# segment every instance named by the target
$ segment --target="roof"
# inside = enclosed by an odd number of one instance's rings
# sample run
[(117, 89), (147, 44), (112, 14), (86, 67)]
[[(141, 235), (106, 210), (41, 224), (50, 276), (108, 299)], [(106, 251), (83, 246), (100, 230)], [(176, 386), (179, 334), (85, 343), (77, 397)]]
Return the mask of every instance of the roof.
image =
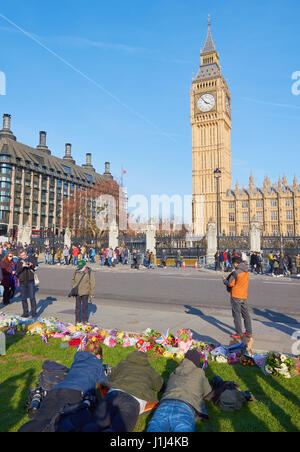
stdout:
[(198, 81), (202, 81), (208, 79), (219, 77), (223, 77), (220, 69), (216, 63), (212, 64), (203, 66), (200, 66), (199, 70), (196, 76), (193, 80), (193, 82)]
[(67, 179), (71, 182), (79, 184), (90, 185), (95, 183), (96, 181), (101, 180), (102, 176), (96, 173), (93, 169), (81, 167), (81, 166), (74, 164), (69, 160), (56, 157), (40, 149), (30, 147), (6, 137), (0, 136), (0, 154), (6, 154), (11, 156), (11, 164), (23, 165), (34, 171), (45, 173), (55, 176), (61, 179)]
[(208, 28), (208, 32), (205, 44), (203, 50), (201, 51), (201, 55), (204, 55), (216, 52), (216, 48), (213, 41), (211, 33), (211, 28), (210, 19), (209, 17)]
[[(271, 185), (267, 187), (267, 194), (269, 195), (274, 194), (278, 195), (279, 191), (278, 190), (278, 185)], [(285, 194), (286, 193), (294, 193), (294, 186), (292, 185), (283, 185), (281, 189), (281, 193)], [(253, 187), (252, 194), (256, 195), (259, 194), (263, 196), (264, 194), (264, 188), (262, 187)], [(238, 194), (239, 196), (243, 196), (244, 195), (249, 196), (250, 194), (249, 188), (242, 188), (238, 190)], [(236, 196), (236, 190), (232, 189), (228, 189), (226, 193), (226, 197)], [(300, 185), (298, 185), (296, 190), (300, 191)]]

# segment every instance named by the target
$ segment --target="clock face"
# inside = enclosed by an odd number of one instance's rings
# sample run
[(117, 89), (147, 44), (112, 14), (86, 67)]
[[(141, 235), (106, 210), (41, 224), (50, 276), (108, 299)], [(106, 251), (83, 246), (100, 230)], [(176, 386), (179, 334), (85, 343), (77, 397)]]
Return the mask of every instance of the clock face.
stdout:
[(199, 110), (203, 112), (207, 112), (211, 110), (215, 105), (215, 100), (214, 95), (206, 93), (208, 94), (203, 94), (199, 99), (197, 103), (197, 106)]

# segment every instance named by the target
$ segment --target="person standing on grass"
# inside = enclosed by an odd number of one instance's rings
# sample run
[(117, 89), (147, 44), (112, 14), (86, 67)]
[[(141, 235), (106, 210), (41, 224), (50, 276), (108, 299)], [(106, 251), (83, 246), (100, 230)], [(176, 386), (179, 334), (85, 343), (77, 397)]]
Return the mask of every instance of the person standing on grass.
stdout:
[[(78, 263), (77, 269), (74, 273), (72, 280), (72, 289), (77, 288), (76, 302), (75, 319), (75, 323), (88, 323), (88, 307), (89, 297), (94, 298), (95, 292), (95, 278), (91, 269), (87, 265), (86, 261), (82, 260)], [(82, 315), (80, 314), (82, 309)]]
[[(249, 273), (247, 265), (242, 260), (240, 257), (233, 257), (232, 262), (235, 269), (227, 278), (223, 277), (223, 281), (231, 295), (231, 301), (232, 311), (236, 333), (232, 337), (233, 339), (240, 340), (244, 337), (250, 340), (252, 337), (252, 324), (248, 309), (247, 301), (248, 299), (249, 277)], [(243, 318), (246, 331), (243, 334), (242, 327), (242, 318)]]

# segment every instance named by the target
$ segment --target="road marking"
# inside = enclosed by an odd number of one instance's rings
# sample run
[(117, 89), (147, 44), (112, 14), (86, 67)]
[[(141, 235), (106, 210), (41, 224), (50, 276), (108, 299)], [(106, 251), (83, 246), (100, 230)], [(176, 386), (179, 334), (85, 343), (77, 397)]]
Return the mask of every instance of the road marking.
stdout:
[(287, 282), (278, 282), (274, 281), (270, 282), (272, 281), (265, 282), (267, 281), (262, 281), (264, 285), (265, 284), (271, 284), (286, 285), (295, 285), (299, 286), (299, 283)]

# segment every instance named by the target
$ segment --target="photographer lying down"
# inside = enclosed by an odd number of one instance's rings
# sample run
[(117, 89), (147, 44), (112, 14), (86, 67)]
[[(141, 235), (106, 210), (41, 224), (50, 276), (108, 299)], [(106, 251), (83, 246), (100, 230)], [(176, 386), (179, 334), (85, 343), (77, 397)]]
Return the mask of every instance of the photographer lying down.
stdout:
[(85, 351), (77, 352), (70, 370), (65, 379), (50, 390), (42, 402), (40, 407), (37, 411), (35, 418), (21, 427), (19, 432), (42, 432), (71, 431), (63, 422), (68, 418), (62, 414), (68, 410), (74, 412), (81, 409), (76, 418), (83, 425), (91, 421), (91, 417), (90, 410), (86, 409), (89, 404), (83, 406), (83, 401), (87, 401), (95, 398), (95, 389), (97, 384), (107, 385), (107, 379), (102, 362), (102, 349), (100, 344), (88, 340)]

